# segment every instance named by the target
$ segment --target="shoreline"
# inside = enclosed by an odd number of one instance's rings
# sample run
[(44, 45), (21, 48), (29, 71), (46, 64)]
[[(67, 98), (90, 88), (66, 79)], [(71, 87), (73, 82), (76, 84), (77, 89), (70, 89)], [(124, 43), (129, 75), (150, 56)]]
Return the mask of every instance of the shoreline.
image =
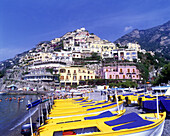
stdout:
[[(28, 118), (28, 119), (18, 126), (12, 130), (9, 130), (6, 136), (22, 136), (21, 133), (21, 129), (22, 125), (27, 124), (25, 123), (30, 123), (30, 118)], [(32, 121), (33, 123), (37, 123), (36, 119), (38, 118), (38, 109), (32, 116)]]
[(5, 94), (1, 94), (4, 95), (47, 95), (48, 93), (52, 93), (54, 92), (46, 91), (13, 91), (9, 90), (11, 91), (4, 91)]

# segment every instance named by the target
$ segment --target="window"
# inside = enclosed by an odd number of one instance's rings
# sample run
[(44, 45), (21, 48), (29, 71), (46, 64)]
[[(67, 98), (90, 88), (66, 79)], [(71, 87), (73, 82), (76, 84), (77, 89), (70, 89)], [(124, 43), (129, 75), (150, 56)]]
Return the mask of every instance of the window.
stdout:
[(128, 57), (125, 59), (130, 60), (130, 57)]
[(70, 70), (68, 70), (68, 73), (70, 73)]
[(82, 76), (80, 76), (80, 80), (82, 80)]
[(89, 80), (89, 75), (88, 78)]
[(135, 73), (135, 69), (133, 69), (133, 73)]
[(130, 69), (127, 69), (127, 72), (130, 73)]
[(91, 79), (93, 79), (93, 76), (91, 76)]
[(139, 78), (139, 75), (137, 75), (136, 78)]
[(123, 75), (123, 79), (125, 79), (125, 75)]
[(66, 76), (66, 80), (68, 80), (68, 76)]
[(64, 80), (64, 76), (62, 76), (61, 75), (60, 80)]
[(74, 75), (76, 72), (76, 70), (74, 70)]
[(110, 75), (109, 78), (112, 79), (112, 75)]
[(73, 76), (73, 80), (77, 80), (77, 77), (75, 76)]
[(86, 80), (86, 76), (84, 76), (84, 80)]
[(120, 73), (122, 73), (122, 69), (120, 69)]
[(108, 72), (108, 69), (106, 69), (106, 72)]
[(60, 73), (65, 73), (67, 71), (64, 69), (60, 69)]
[(90, 71), (88, 71), (88, 74), (90, 74)]
[(136, 55), (136, 52), (132, 52), (132, 55)]
[(126, 55), (130, 55), (130, 53), (126, 53)]
[(116, 79), (119, 79), (119, 75), (116, 75)]

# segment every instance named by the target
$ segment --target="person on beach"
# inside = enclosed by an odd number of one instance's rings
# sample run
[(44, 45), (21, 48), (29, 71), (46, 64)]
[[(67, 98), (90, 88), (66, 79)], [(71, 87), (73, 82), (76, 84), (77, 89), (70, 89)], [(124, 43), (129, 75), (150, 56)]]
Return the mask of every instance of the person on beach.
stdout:
[(21, 98), (19, 96), (18, 98), (18, 102), (20, 102)]
[(2, 99), (0, 99), (0, 102), (2, 102)]
[(59, 99), (62, 99), (63, 97), (61, 93)]

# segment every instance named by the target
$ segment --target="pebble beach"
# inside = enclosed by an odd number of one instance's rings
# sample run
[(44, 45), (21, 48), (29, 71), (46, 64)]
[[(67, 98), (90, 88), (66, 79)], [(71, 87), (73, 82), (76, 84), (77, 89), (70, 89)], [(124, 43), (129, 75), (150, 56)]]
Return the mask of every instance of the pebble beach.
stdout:
[[(29, 117), (27, 120), (13, 130), (8, 132), (6, 135), (7, 136), (21, 136), (21, 126), (24, 124), (29, 123), (30, 119), (29, 121)], [(170, 117), (167, 117), (165, 121), (164, 128), (162, 135), (163, 136), (170, 136)], [(137, 105), (132, 106), (124, 107), (126, 109), (126, 113), (125, 114), (133, 112), (139, 113), (139, 114), (143, 113), (141, 109), (140, 108), (139, 110)], [(107, 99), (106, 98), (105, 94), (104, 96), (101, 96), (99, 92), (94, 92), (96, 93), (92, 93), (89, 95), (91, 100), (92, 98), (95, 101)], [(32, 117), (32, 120), (35, 124), (36, 122), (37, 117), (38, 119), (38, 111), (36, 111)]]

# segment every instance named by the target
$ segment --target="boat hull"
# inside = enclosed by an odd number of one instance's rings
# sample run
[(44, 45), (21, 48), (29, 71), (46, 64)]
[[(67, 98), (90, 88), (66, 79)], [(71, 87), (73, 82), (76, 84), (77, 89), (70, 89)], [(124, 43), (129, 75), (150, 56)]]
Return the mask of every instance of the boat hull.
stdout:
[[(65, 117), (63, 118), (68, 117), (70, 117), (81, 116), (93, 114), (95, 113), (96, 114), (104, 112), (109, 110), (110, 111), (117, 111), (118, 109), (118, 107), (116, 106), (111, 108), (109, 107), (108, 109), (104, 109), (100, 111), (88, 112), (90, 113), (86, 112), (82, 112), (75, 114), (73, 113), (72, 115), (71, 112), (69, 116), (69, 113), (63, 116), (62, 114), (60, 115), (55, 115), (57, 116), (53, 115), (51, 116), (50, 114), (48, 118), (49, 119), (61, 118)], [(122, 102), (119, 106), (119, 110), (123, 110), (123, 104)]]

